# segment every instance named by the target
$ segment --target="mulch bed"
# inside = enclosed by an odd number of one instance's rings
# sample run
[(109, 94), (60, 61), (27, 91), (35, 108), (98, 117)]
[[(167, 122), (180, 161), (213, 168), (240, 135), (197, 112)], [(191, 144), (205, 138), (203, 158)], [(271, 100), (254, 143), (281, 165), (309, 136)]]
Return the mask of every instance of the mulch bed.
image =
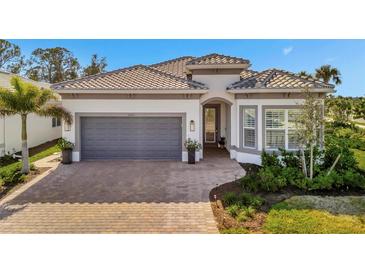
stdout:
[[(212, 189), (209, 195), (213, 213), (218, 224), (218, 229), (221, 230), (233, 228), (247, 228), (252, 233), (263, 233), (262, 226), (264, 223), (268, 212), (273, 205), (296, 195), (307, 195), (330, 196), (357, 196), (364, 195), (365, 191), (361, 190), (337, 191), (339, 190), (323, 191), (314, 191), (308, 192), (298, 189), (289, 187), (279, 192), (274, 193), (270, 192), (263, 192), (251, 193), (257, 195), (265, 199), (265, 203), (256, 213), (253, 219), (245, 222), (240, 223), (227, 212), (224, 208), (222, 201), (224, 194), (228, 192), (233, 192), (237, 194), (244, 192), (237, 182), (229, 182), (216, 187)], [(253, 164), (242, 163), (241, 166), (245, 170), (247, 174), (257, 173), (260, 167)]]
[(0, 189), (0, 199), (14, 191), (18, 189), (22, 186), (34, 179), (36, 177), (42, 174), (51, 168), (49, 167), (41, 167), (34, 170), (30, 171), (26, 178), (23, 182), (6, 186), (1, 186)]

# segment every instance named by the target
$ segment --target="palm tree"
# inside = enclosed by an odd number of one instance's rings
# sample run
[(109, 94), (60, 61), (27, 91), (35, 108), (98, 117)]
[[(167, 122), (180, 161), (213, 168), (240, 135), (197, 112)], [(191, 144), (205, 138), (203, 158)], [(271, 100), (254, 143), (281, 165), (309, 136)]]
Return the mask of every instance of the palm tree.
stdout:
[(14, 89), (8, 89), (0, 88), (0, 115), (21, 115), (21, 129), (22, 151), (22, 168), (21, 172), (24, 174), (28, 174), (30, 169), (29, 164), (29, 154), (27, 140), (27, 118), (28, 114), (34, 113), (34, 114), (45, 117), (58, 117), (64, 119), (65, 123), (72, 124), (72, 115), (61, 106), (50, 103), (50, 101), (57, 98), (54, 92), (48, 89), (43, 89), (23, 81), (18, 77), (13, 77), (10, 82), (13, 88)]
[(324, 65), (317, 69), (316, 70), (315, 77), (320, 80), (321, 80), (326, 83), (328, 83), (332, 80), (336, 85), (338, 85), (342, 83), (341, 79), (341, 75), (340, 71), (336, 68), (332, 67), (329, 65)]
[(299, 71), (301, 72), (297, 73), (298, 76), (303, 77), (309, 78), (313, 76), (309, 73), (305, 71)]

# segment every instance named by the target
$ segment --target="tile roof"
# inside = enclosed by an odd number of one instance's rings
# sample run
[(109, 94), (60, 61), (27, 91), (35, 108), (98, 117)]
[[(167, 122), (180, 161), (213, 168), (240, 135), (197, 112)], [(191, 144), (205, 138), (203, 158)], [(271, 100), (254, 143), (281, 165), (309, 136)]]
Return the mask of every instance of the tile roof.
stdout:
[(241, 58), (228, 56), (215, 53), (207, 55), (197, 58), (196, 58), (188, 62), (187, 61), (187, 65), (215, 65), (220, 64), (224, 65), (229, 64), (250, 64), (249, 60), (248, 60)]
[(162, 71), (173, 75), (181, 77), (186, 78), (186, 71), (187, 71), (186, 67), (186, 63), (194, 59), (196, 57), (189, 56), (186, 56), (182, 57), (170, 60), (155, 64), (149, 66), (151, 67)]
[(237, 82), (230, 85), (227, 89), (232, 90), (242, 89), (263, 88), (273, 89), (278, 88), (282, 89), (288, 88), (292, 88), (292, 89), (309, 87), (310, 88), (334, 88), (334, 85), (324, 83), (315, 79), (306, 77), (302, 77), (290, 72), (282, 70), (276, 69), (269, 69), (258, 73), (254, 73), (251, 77), (247, 77)]
[(240, 73), (241, 80), (249, 78), (259, 73), (259, 72), (251, 70), (246, 69), (244, 70)]
[(141, 65), (137, 65), (135, 66), (113, 71), (80, 78), (75, 80), (67, 81), (55, 84), (51, 86), (54, 89), (70, 89), (81, 90), (85, 89), (92, 90), (145, 90), (180, 90), (203, 89), (208, 89), (204, 84), (179, 77), (173, 75), (154, 68)]

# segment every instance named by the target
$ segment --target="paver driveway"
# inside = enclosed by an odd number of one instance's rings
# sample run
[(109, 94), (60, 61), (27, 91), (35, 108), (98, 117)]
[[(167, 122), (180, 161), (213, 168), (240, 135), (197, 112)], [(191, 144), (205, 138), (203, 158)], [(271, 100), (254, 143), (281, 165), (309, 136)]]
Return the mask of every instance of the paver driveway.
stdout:
[(181, 162), (163, 161), (100, 161), (75, 163), (69, 166), (59, 165), (57, 169), (43, 179), (9, 201), (0, 208), (0, 233), (214, 233), (218, 232), (209, 201), (209, 191), (217, 185), (234, 180), (238, 176), (244, 176), (244, 171), (236, 162), (228, 159), (228, 155), (214, 154), (195, 165), (190, 165)]

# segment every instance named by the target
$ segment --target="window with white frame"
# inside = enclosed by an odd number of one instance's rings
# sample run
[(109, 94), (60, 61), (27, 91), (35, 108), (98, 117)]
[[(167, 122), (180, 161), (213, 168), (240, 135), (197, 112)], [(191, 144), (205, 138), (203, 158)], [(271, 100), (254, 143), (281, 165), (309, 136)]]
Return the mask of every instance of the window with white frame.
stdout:
[(256, 108), (250, 108), (248, 107), (243, 109), (243, 146), (245, 147), (252, 148), (256, 148), (256, 118), (257, 120), (256, 113)]
[(296, 119), (300, 113), (300, 109), (265, 109), (265, 149), (271, 149), (275, 150), (280, 148), (289, 149), (299, 149), (299, 144), (296, 132)]
[(57, 127), (61, 126), (61, 118), (55, 117), (53, 117), (52, 120), (52, 127)]

